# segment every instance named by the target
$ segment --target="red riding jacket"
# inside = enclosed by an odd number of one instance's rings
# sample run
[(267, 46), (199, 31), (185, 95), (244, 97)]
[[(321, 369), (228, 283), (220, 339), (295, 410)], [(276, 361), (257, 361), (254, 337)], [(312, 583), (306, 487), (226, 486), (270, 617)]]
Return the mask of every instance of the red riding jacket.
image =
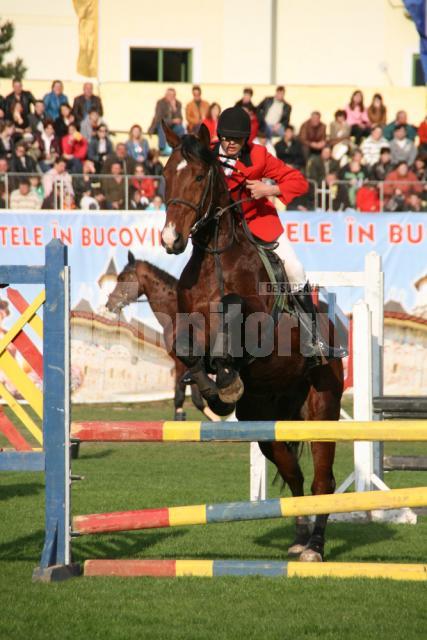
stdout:
[[(233, 200), (239, 200), (246, 197), (250, 199), (251, 193), (245, 186), (246, 180), (261, 180), (265, 178), (274, 180), (281, 191), (278, 198), (286, 205), (295, 198), (306, 193), (308, 189), (308, 183), (300, 171), (287, 165), (267, 152), (266, 147), (254, 144), (250, 148), (249, 153), (243, 154), (234, 166), (233, 174), (226, 176), (227, 185)], [(276, 210), (272, 203), (266, 197), (256, 200), (251, 200), (241, 205), (244, 217), (252, 233), (263, 241), (270, 242), (275, 240), (283, 233), (283, 228)]]

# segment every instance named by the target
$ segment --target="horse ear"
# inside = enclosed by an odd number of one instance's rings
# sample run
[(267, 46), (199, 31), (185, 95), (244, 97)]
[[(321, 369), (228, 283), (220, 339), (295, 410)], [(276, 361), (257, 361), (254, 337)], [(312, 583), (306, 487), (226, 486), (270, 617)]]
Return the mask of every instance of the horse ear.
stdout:
[(210, 146), (211, 142), (209, 129), (207, 128), (205, 124), (201, 123), (198, 134), (200, 141), (205, 147), (210, 148)]
[(136, 262), (134, 254), (130, 251), (128, 251), (128, 262), (131, 266), (132, 265)]
[(166, 140), (170, 147), (174, 148), (178, 146), (180, 142), (180, 139), (178, 135), (166, 124), (165, 120), (161, 120), (161, 125), (165, 134)]

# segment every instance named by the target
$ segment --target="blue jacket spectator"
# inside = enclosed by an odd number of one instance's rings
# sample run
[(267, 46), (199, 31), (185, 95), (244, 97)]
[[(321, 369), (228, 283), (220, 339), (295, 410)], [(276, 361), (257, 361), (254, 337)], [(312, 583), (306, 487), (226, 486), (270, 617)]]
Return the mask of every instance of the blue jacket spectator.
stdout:
[(141, 163), (145, 162), (147, 160), (149, 149), (149, 145), (147, 141), (143, 138), (142, 133), (142, 128), (138, 125), (133, 125), (130, 130), (129, 134), (129, 138), (126, 144), (127, 154), (135, 160), (136, 162)]
[(60, 80), (55, 80), (52, 84), (52, 88), (50, 93), (46, 94), (43, 99), (45, 107), (45, 113), (46, 117), (55, 121), (59, 117), (60, 113), (60, 106), (69, 102), (67, 96), (63, 92), (63, 84)]

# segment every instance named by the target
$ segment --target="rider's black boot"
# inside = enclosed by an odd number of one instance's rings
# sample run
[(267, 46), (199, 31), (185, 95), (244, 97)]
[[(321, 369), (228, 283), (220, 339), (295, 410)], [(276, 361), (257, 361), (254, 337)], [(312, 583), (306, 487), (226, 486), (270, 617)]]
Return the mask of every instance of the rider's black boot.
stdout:
[(299, 316), (300, 325), (301, 329), (300, 334), (301, 338), (301, 352), (307, 359), (308, 368), (311, 368), (322, 365), (325, 358), (331, 357), (331, 349), (320, 334), (318, 330), (316, 318), (318, 311), (314, 304), (311, 293), (311, 287), (307, 281), (303, 289), (293, 294), (296, 301), (302, 312)]

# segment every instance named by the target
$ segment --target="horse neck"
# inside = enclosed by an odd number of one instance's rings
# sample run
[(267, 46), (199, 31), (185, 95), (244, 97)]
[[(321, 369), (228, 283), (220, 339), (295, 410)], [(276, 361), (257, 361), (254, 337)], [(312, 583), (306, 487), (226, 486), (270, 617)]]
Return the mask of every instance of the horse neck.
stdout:
[(162, 318), (162, 314), (170, 315), (176, 312), (176, 289), (167, 281), (162, 279), (159, 273), (155, 271), (152, 265), (144, 261), (139, 261), (137, 268), (137, 273), (139, 284), (144, 291), (152, 310), (161, 324), (163, 325)]

